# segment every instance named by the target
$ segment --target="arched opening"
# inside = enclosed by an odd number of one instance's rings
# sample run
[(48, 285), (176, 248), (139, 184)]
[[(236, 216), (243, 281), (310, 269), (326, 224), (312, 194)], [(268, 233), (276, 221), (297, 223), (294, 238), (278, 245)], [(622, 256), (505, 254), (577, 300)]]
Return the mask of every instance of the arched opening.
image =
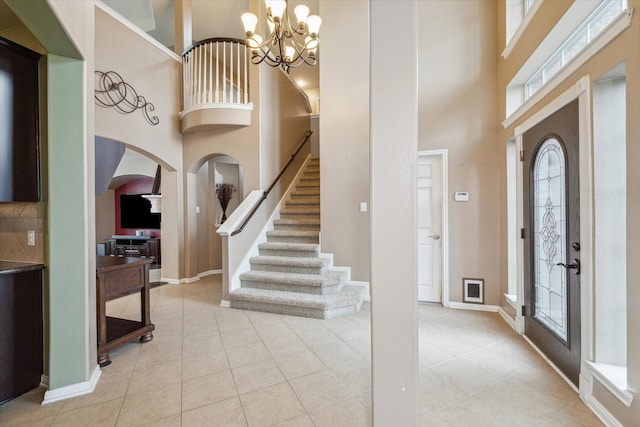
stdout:
[[(186, 219), (188, 231), (187, 254), (187, 276), (194, 280), (199, 277), (222, 272), (222, 242), (217, 230), (223, 221), (223, 216), (229, 216), (242, 201), (244, 192), (243, 183), (243, 166), (234, 158), (225, 154), (215, 153), (201, 158), (198, 162), (194, 163), (187, 173), (187, 210)], [(231, 197), (224, 211), (216, 191), (223, 185), (230, 189)]]

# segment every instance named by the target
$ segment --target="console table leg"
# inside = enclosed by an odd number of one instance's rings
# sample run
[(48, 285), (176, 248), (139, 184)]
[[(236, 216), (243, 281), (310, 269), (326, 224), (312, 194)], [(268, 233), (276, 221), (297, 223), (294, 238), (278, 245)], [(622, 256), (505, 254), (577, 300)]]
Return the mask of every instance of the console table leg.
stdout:
[(149, 333), (142, 335), (139, 340), (141, 343), (145, 343), (150, 341), (153, 339), (153, 335), (150, 331)]
[(109, 366), (112, 362), (110, 359), (109, 355), (106, 353), (98, 356), (98, 363), (101, 368), (104, 367)]

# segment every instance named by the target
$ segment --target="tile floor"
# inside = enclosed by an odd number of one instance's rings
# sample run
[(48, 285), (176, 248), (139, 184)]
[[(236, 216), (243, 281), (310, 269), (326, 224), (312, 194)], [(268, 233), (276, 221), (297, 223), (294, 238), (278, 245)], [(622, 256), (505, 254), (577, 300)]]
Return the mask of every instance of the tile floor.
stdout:
[[(221, 289), (220, 276), (211, 276), (194, 284), (167, 285), (152, 289), (152, 321), (156, 324), (155, 339), (147, 344), (131, 343), (111, 353), (112, 365), (103, 369), (99, 384), (93, 394), (41, 406), (43, 390), (37, 389), (0, 407), (0, 426), (224, 426), (311, 426), (354, 427), (371, 425), (370, 384), (370, 338), (369, 305), (365, 304), (358, 314), (326, 321), (220, 308)], [(602, 426), (571, 389), (497, 314), (444, 309), (433, 305), (420, 305), (420, 421), (423, 426)], [(136, 318), (139, 304), (135, 295), (107, 303), (110, 315)]]

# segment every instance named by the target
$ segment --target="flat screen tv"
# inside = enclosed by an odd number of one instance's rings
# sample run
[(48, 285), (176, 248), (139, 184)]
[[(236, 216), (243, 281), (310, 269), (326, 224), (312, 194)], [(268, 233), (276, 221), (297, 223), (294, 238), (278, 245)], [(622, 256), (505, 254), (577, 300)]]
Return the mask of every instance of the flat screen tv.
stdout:
[(120, 194), (120, 201), (121, 228), (134, 229), (160, 229), (161, 213), (150, 213), (151, 204), (150, 201), (144, 198), (139, 194)]

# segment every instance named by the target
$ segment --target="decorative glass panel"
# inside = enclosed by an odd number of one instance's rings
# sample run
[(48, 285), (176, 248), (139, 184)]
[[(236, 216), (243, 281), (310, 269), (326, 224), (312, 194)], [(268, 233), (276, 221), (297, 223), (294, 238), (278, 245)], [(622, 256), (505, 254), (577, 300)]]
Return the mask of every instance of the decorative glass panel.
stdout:
[(534, 282), (535, 310), (534, 317), (565, 342), (567, 338), (567, 275), (563, 268), (556, 264), (566, 262), (565, 246), (566, 236), (565, 157), (562, 147), (556, 139), (547, 139), (541, 146), (534, 163), (533, 172), (533, 203), (534, 229), (533, 233), (534, 253)]

